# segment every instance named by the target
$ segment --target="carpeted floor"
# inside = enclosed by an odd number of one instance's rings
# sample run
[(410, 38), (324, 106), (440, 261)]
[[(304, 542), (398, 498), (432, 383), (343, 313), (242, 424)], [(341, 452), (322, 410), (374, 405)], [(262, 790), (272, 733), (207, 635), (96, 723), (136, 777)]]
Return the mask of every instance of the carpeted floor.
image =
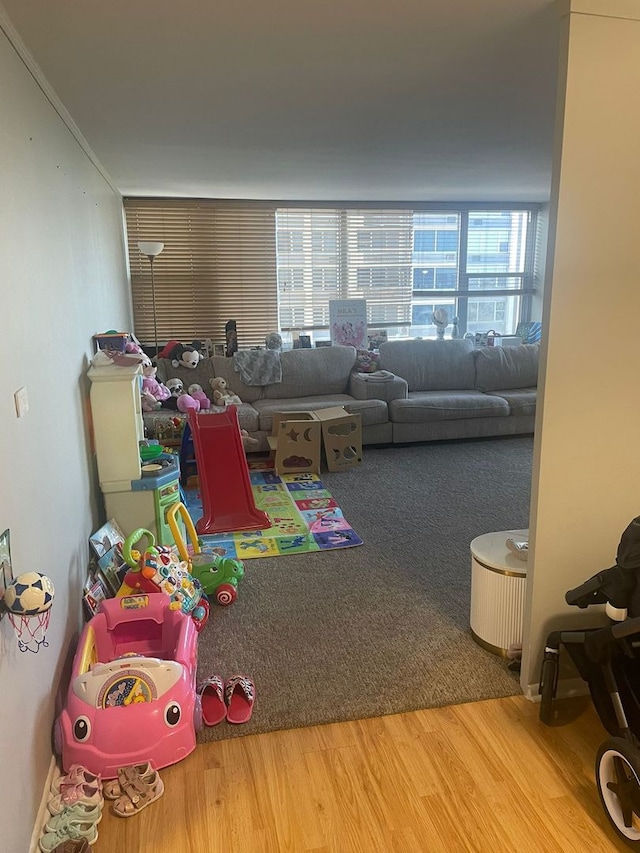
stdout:
[(202, 731), (198, 738), (202, 741), (512, 695), (520, 692), (518, 680), (502, 660), (480, 648), (469, 635), (470, 577), (469, 542), (481, 533), (528, 527), (533, 438), (529, 437), (510, 438), (365, 449), (361, 468), (335, 475), (323, 471), (321, 478), (365, 543), (357, 548), (248, 561), (237, 601), (228, 608), (215, 607), (199, 642), (199, 675), (247, 673), (256, 681), (257, 698), (252, 721), (239, 727), (224, 723)]

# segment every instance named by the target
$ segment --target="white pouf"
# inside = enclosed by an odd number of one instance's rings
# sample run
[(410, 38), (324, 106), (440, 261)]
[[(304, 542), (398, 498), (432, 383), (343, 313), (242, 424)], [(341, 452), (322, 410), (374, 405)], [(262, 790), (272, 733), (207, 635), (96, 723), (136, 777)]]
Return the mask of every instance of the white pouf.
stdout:
[(517, 541), (528, 540), (529, 529), (522, 529), (487, 533), (475, 538), (471, 543), (471, 602), (470, 625), (472, 634), (477, 643), (492, 653), (505, 656), (510, 646), (522, 643), (523, 622), (527, 569), (527, 563), (507, 549), (506, 540), (510, 538)]

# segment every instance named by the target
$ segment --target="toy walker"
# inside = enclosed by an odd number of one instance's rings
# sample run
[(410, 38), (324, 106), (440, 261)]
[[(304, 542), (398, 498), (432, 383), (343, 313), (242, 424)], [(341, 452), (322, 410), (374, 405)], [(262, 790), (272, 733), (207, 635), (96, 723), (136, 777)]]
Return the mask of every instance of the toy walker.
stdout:
[[(188, 562), (176, 560), (171, 548), (155, 544), (155, 538), (151, 532), (143, 528), (139, 528), (131, 533), (125, 540), (123, 547), (123, 557), (130, 568), (118, 593), (119, 597), (138, 592), (154, 593), (163, 592), (169, 596), (172, 608), (181, 610), (192, 617), (198, 631), (203, 629), (209, 617), (209, 602), (199, 581), (190, 574)], [(143, 552), (133, 551), (133, 546), (146, 536), (148, 540), (148, 548)]]

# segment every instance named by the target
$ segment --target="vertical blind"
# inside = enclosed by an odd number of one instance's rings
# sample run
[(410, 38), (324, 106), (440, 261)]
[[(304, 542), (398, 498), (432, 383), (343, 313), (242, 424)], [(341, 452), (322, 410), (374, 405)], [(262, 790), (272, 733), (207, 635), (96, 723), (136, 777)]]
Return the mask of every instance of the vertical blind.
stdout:
[(138, 250), (138, 241), (164, 241), (164, 251), (154, 259), (153, 276), (155, 290), (158, 338), (161, 345), (172, 339), (187, 343), (194, 339), (225, 341), (224, 326), (229, 319), (237, 322), (239, 346), (244, 347), (263, 345), (266, 332), (278, 330), (277, 287), (274, 206), (268, 204), (206, 200), (124, 198), (135, 331), (138, 340), (146, 344), (154, 342), (154, 324), (151, 267), (148, 258)]
[(324, 328), (329, 326), (329, 299), (366, 298), (368, 321), (375, 324), (410, 322), (412, 289), (413, 210), (277, 208), (276, 217), (280, 321), (282, 330)]

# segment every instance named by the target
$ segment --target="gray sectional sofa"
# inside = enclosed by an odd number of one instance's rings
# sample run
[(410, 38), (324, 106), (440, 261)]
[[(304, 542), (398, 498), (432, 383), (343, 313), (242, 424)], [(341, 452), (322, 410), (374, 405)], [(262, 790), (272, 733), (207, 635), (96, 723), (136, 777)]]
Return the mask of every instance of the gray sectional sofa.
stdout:
[(475, 348), (469, 340), (435, 341), (390, 341), (379, 348), (383, 368), (404, 378), (407, 383), (407, 394), (389, 401), (389, 417), (393, 423), (393, 443), (506, 435), (533, 432), (537, 391), (538, 345)]
[[(290, 350), (280, 353), (281, 381), (265, 385), (245, 384), (235, 370), (233, 359), (217, 356), (203, 359), (195, 368), (175, 367), (166, 358), (158, 361), (158, 379), (165, 383), (172, 378), (180, 378), (186, 387), (197, 382), (210, 394), (209, 378), (224, 376), (230, 389), (242, 399), (242, 405), (238, 407), (240, 426), (259, 441), (253, 450), (268, 451), (267, 437), (271, 432), (274, 412), (311, 410), (339, 406), (361, 415), (363, 445), (493, 436), (533, 432), (538, 365), (538, 346), (490, 347), (475, 349), (469, 340), (408, 340), (384, 343), (380, 349), (381, 369), (375, 373), (357, 373), (356, 349), (349, 347), (328, 347)], [(143, 414), (148, 433), (152, 437), (159, 418), (180, 414), (161, 410)]]

